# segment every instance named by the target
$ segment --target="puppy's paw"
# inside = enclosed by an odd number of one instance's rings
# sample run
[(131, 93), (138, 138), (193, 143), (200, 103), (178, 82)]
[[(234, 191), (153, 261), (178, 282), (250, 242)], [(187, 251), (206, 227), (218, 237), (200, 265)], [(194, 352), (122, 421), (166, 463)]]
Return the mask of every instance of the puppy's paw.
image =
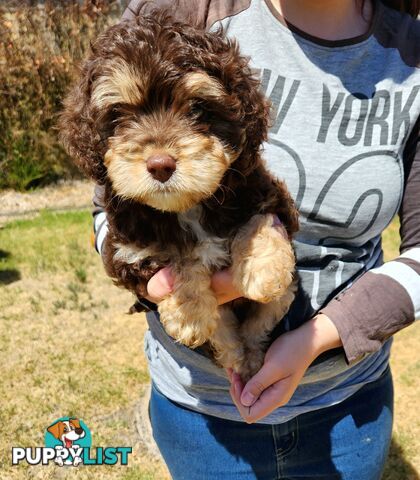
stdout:
[(235, 349), (230, 350), (226, 350), (214, 349), (214, 357), (218, 365), (223, 368), (230, 368), (237, 372), (240, 371), (241, 367), (244, 362), (244, 350), (243, 345), (237, 344)]
[(284, 296), (293, 280), (293, 268), (287, 268), (281, 259), (274, 259), (273, 257), (271, 264), (261, 265), (261, 262), (250, 262), (246, 269), (247, 271), (244, 276), (241, 283), (240, 288), (244, 297), (262, 303), (268, 303), (277, 300)]
[(249, 223), (234, 242), (232, 247), (233, 257), (232, 271), (234, 284), (242, 293), (244, 297), (262, 303), (267, 303), (283, 296), (292, 282), (295, 265), (295, 259), (292, 246), (288, 239), (284, 238), (272, 225), (272, 215), (256, 215)]
[(251, 351), (249, 349), (246, 353), (244, 360), (237, 370), (241, 378), (244, 383), (248, 382), (261, 368), (263, 366), (265, 355), (264, 351), (255, 349)]
[(217, 326), (219, 319), (219, 315), (217, 309), (217, 302), (214, 296), (206, 302), (194, 300), (190, 300), (180, 303), (176, 296), (171, 296), (159, 303), (159, 310), (161, 322), (167, 333), (177, 341), (191, 348), (195, 348), (205, 343), (210, 338)]

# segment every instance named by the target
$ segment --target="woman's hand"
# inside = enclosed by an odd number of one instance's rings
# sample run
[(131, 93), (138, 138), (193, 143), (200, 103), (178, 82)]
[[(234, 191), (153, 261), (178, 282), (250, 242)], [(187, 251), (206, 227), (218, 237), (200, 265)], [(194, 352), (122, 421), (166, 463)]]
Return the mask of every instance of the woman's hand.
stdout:
[[(174, 276), (170, 267), (164, 267), (155, 274), (149, 281), (147, 285), (148, 296), (146, 298), (155, 303), (159, 303), (164, 297), (172, 292), (174, 283)], [(232, 275), (229, 269), (224, 269), (213, 274), (211, 282), (211, 287), (215, 293), (219, 305), (226, 303), (240, 297), (242, 295), (233, 287)]]
[(172, 292), (174, 283), (174, 277), (170, 267), (169, 266), (161, 269), (158, 272), (152, 276), (147, 284), (147, 289), (148, 295), (146, 298), (156, 304), (160, 302), (161, 300)]
[(266, 354), (263, 367), (244, 385), (238, 374), (228, 368), (228, 373), (231, 383), (230, 394), (241, 415), (247, 423), (253, 423), (268, 415), (275, 409), (286, 404), (290, 400), (305, 372), (314, 359), (325, 351), (342, 345), (337, 329), (327, 315), (319, 314), (297, 329), (286, 333), (277, 338), (269, 348)]

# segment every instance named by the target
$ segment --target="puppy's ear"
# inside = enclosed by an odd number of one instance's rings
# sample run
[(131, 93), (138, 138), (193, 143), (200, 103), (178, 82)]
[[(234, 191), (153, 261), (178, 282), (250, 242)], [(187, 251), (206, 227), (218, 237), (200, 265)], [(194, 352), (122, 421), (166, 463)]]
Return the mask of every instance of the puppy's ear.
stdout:
[(102, 138), (98, 129), (98, 120), (91, 102), (92, 85), (95, 74), (97, 60), (87, 60), (82, 67), (80, 78), (67, 95), (63, 103), (64, 108), (60, 116), (58, 125), (60, 139), (66, 150), (78, 167), (87, 175), (100, 184), (104, 184), (106, 170), (103, 161), (103, 157), (106, 150), (106, 140)]
[(263, 142), (267, 140), (268, 136), (268, 130), (271, 104), (259, 90), (259, 81), (250, 74), (246, 79), (247, 86), (242, 95), (242, 99), (245, 104), (245, 114), (244, 118), (245, 122), (246, 140), (246, 147), (250, 152), (251, 156), (255, 152), (259, 150)]
[(260, 83), (249, 67), (249, 58), (241, 55), (237, 43), (231, 40), (228, 44), (230, 48), (219, 56), (223, 69), (223, 80), (232, 100), (232, 106), (238, 114), (237, 121), (241, 127), (243, 133), (244, 141), (241, 154), (238, 158), (236, 162), (237, 167), (242, 173), (246, 174), (256, 168), (260, 162), (259, 151), (263, 142), (267, 140), (269, 123), (270, 109), (270, 103), (261, 92), (259, 87)]
[(259, 153), (263, 142), (267, 140), (268, 136), (268, 132), (270, 111), (270, 103), (259, 90), (259, 81), (253, 77), (246, 67), (242, 81), (239, 94), (243, 104), (243, 114), (242, 119), (245, 135), (244, 143), (241, 156), (238, 160), (241, 164), (241, 171), (251, 171), (259, 165), (260, 161), (260, 157)]
[(60, 421), (59, 421), (47, 428), (47, 431), (53, 435), (56, 439), (60, 439), (63, 430), (62, 426), (62, 422)]

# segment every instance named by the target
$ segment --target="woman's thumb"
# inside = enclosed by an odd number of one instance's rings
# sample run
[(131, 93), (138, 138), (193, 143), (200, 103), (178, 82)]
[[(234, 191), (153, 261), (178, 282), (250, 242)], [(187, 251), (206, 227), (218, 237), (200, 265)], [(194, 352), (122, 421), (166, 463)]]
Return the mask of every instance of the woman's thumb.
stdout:
[(254, 404), (255, 402), (265, 389), (272, 385), (276, 380), (273, 376), (273, 371), (272, 366), (273, 365), (269, 366), (265, 363), (262, 367), (245, 385), (241, 395), (241, 401), (242, 405), (248, 407)]
[(159, 301), (172, 292), (174, 281), (173, 275), (170, 267), (164, 267), (155, 274), (149, 281), (147, 285), (147, 291), (149, 296), (156, 301)]

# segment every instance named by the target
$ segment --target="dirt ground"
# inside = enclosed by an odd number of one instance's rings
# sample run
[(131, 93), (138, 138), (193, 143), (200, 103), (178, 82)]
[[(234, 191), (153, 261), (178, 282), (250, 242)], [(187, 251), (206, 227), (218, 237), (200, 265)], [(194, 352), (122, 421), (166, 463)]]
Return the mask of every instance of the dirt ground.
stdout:
[(93, 190), (93, 184), (89, 182), (80, 180), (76, 181), (62, 181), (54, 185), (26, 193), (9, 190), (0, 192), (0, 226), (14, 219), (33, 218), (40, 209), (50, 209), (60, 211), (64, 211), (68, 209), (87, 208), (91, 206)]

